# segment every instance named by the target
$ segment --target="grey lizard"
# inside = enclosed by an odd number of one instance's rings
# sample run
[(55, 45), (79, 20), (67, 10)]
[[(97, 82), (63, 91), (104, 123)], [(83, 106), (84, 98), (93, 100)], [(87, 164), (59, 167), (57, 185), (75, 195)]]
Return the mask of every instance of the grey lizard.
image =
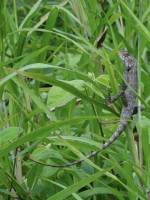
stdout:
[[(119, 54), (119, 56), (124, 64), (124, 79), (125, 85), (124, 89), (119, 96), (121, 96), (123, 101), (123, 107), (121, 111), (120, 120), (120, 121), (116, 130), (108, 140), (106, 143), (102, 144), (102, 147), (98, 150), (91, 153), (85, 156), (87, 159), (92, 157), (96, 155), (103, 150), (110, 146), (121, 134), (126, 128), (128, 124), (129, 121), (134, 113), (134, 110), (137, 110), (136, 99), (136, 94), (138, 87), (137, 68), (137, 64), (135, 58), (130, 55), (129, 54), (127, 51), (120, 51)], [(45, 164), (44, 165), (52, 167), (67, 167), (78, 164), (85, 160), (86, 159), (82, 159), (61, 165), (49, 164)], [(40, 164), (44, 164), (43, 163), (36, 161), (31, 158), (30, 157), (31, 160)], [(113, 99), (116, 100), (116, 98)]]

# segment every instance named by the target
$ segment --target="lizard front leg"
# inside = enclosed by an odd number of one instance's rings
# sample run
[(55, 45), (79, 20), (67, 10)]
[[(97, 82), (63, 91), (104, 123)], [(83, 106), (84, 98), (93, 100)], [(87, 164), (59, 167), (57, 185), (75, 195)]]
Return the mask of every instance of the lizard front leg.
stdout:
[(106, 99), (106, 104), (109, 105), (113, 103), (117, 100), (124, 95), (124, 90), (120, 91), (117, 95), (113, 96), (109, 95), (108, 96)]
[(117, 95), (113, 96), (110, 95), (110, 91), (108, 97), (106, 98), (106, 102), (108, 105), (113, 103), (121, 97), (125, 96), (124, 95), (124, 91), (125, 91), (127, 87), (126, 84), (122, 84), (121, 90)]

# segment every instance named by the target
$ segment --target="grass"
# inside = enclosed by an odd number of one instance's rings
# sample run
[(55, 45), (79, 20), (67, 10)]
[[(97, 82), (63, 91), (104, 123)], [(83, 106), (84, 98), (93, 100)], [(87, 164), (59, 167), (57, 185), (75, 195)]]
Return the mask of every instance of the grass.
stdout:
[[(150, 27), (149, 18), (150, 8), (149, 1), (125, 1), (71, 0), (55, 1), (29, 0), (14, 1), (1, 0), (0, 9), (0, 124), (0, 151), (0, 200), (22, 199), (37, 200), (61, 200), (65, 199), (88, 200), (111, 199), (126, 200), (143, 200), (150, 199), (150, 160), (149, 151), (150, 147), (149, 128), (150, 97), (149, 92), (149, 75)], [(139, 90), (137, 94), (138, 105), (144, 104), (144, 112), (139, 111), (130, 123), (124, 134), (110, 147), (93, 158), (75, 166), (63, 168), (54, 168), (36, 163), (55, 164), (62, 164), (83, 158), (92, 151), (99, 149), (103, 141), (107, 140), (116, 129), (122, 105), (120, 100), (110, 107), (106, 105), (105, 98), (111, 91), (113, 95), (119, 92), (123, 77), (123, 67), (116, 52), (121, 49), (127, 49), (138, 61)], [(36, 162), (30, 160), (30, 155)], [(111, 53), (108, 48), (113, 49)]]

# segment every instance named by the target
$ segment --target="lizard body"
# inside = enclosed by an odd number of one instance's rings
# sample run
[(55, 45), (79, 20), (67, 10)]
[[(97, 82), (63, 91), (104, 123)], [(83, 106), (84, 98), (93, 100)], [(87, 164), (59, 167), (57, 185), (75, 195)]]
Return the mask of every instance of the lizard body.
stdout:
[[(119, 53), (119, 57), (120, 57), (124, 64), (124, 74), (125, 86), (124, 90), (121, 95), (123, 99), (123, 107), (121, 113), (120, 121), (116, 130), (108, 140), (106, 143), (102, 144), (102, 147), (98, 150), (91, 153), (85, 156), (87, 159), (92, 157), (96, 155), (103, 150), (110, 146), (121, 134), (126, 128), (128, 124), (128, 122), (131, 118), (134, 112), (135, 107), (137, 107), (136, 104), (136, 93), (138, 85), (137, 74), (137, 66), (136, 61), (133, 57), (129, 55), (127, 51), (120, 51)], [(67, 163), (63, 165), (44, 164), (44, 165), (54, 167), (67, 167), (78, 164), (85, 160), (86, 159), (79, 159), (81, 160), (77, 160), (70, 163)], [(43, 164), (37, 161), (36, 161), (37, 163), (41, 164)]]

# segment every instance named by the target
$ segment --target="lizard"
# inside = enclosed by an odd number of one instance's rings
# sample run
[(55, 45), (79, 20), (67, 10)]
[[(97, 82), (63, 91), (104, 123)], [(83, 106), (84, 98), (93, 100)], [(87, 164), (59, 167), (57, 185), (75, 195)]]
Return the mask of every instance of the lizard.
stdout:
[[(137, 67), (137, 63), (135, 58), (130, 55), (129, 55), (128, 51), (121, 50), (118, 54), (124, 65), (124, 86), (122, 91), (116, 96), (121, 97), (122, 97), (123, 105), (121, 112), (120, 119), (118, 126), (116, 130), (112, 135), (107, 141), (108, 142), (103, 143), (101, 148), (97, 150), (92, 152), (84, 157), (87, 159), (88, 159), (95, 156), (100, 152), (110, 146), (113, 142), (117, 140), (118, 138), (123, 132), (126, 128), (130, 119), (131, 119), (133, 114), (135, 114), (136, 111), (137, 113), (136, 94), (138, 87)], [(85, 160), (84, 158), (79, 160), (76, 160), (72, 162), (61, 165), (53, 164), (49, 164), (43, 163), (39, 161), (36, 161), (31, 158), (29, 158), (33, 161), (37, 163), (42, 164), (46, 166), (62, 168), (71, 166), (80, 163)], [(113, 101), (117, 100), (117, 98), (113, 98), (110, 100)]]

